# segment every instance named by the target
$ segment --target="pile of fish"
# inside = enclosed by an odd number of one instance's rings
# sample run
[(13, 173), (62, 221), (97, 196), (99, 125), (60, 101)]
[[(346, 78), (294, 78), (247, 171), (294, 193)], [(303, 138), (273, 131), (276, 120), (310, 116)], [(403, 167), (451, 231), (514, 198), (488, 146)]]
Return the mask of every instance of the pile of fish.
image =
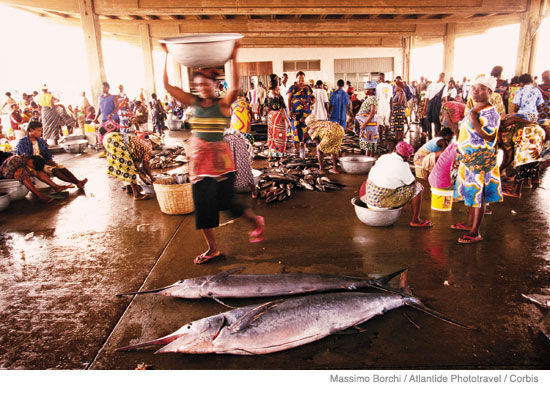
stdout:
[(281, 201), (291, 196), (292, 191), (295, 187), (312, 191), (314, 190), (323, 192), (333, 190), (339, 190), (346, 186), (333, 181), (327, 177), (319, 174), (319, 170), (317, 160), (313, 158), (307, 159), (301, 159), (297, 157), (287, 157), (270, 163), (270, 167), (262, 170), (262, 174), (258, 179), (257, 185), (258, 189), (257, 197), (261, 199), (265, 199), (266, 203)]
[(162, 169), (169, 168), (182, 165), (188, 162), (185, 151), (184, 147), (172, 147), (168, 148), (164, 148), (161, 152), (157, 153), (152, 157), (150, 161), (150, 165), (151, 169)]
[(359, 136), (355, 135), (346, 134), (343, 139), (341, 149), (341, 151), (347, 153), (360, 154), (361, 152), (360, 146), (359, 143)]
[[(119, 348), (118, 351), (127, 351), (150, 346), (164, 346), (155, 353), (177, 352), (182, 353), (210, 353), (248, 355), (265, 354), (289, 349), (312, 342), (363, 323), (390, 310), (405, 306), (409, 306), (454, 325), (465, 328), (469, 328), (458, 323), (425, 306), (418, 298), (412, 295), (406, 281), (405, 273), (401, 273), (401, 291), (395, 291), (388, 288), (382, 293), (346, 292), (324, 293), (271, 301), (266, 303), (236, 308), (188, 323), (169, 335), (154, 340)], [(238, 277), (226, 272), (219, 275), (187, 280), (166, 288), (177, 287), (188, 297), (199, 297), (203, 285), (207, 285), (208, 293), (238, 297), (244, 295), (279, 295), (284, 296), (294, 293), (296, 287), (300, 293), (346, 288), (354, 284), (353, 280), (340, 276), (326, 277), (319, 283), (307, 277), (301, 279), (288, 277), (288, 283), (283, 279), (273, 277), (286, 275), (267, 275), (261, 279)], [(400, 271), (384, 277), (379, 282), (369, 281), (376, 287), (388, 281)], [(262, 286), (269, 291), (262, 294)], [(217, 288), (226, 289), (217, 293)]]

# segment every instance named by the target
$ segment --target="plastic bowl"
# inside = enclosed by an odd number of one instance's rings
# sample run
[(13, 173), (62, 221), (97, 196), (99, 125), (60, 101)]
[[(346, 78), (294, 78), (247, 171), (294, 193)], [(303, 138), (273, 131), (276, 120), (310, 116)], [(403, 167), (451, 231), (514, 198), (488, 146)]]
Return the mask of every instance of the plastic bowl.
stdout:
[(374, 165), (375, 159), (367, 156), (360, 155), (358, 156), (347, 156), (339, 158), (341, 166), (346, 173), (353, 174), (363, 174), (368, 172), (372, 167)]
[(224, 65), (229, 59), (233, 50), (235, 41), (244, 37), (243, 35), (234, 33), (225, 33), (221, 34), (195, 35), (165, 38), (158, 41), (165, 44), (176, 62), (188, 67), (210, 67)]
[(391, 226), (396, 222), (400, 215), (402, 208), (390, 209), (376, 209), (367, 207), (365, 203), (361, 201), (358, 197), (354, 197), (351, 202), (354, 206), (356, 214), (359, 220), (363, 223), (369, 226), (377, 227), (386, 226)]
[(8, 193), (2, 192), (0, 192), (0, 212), (5, 210), (9, 206), (11, 199)]

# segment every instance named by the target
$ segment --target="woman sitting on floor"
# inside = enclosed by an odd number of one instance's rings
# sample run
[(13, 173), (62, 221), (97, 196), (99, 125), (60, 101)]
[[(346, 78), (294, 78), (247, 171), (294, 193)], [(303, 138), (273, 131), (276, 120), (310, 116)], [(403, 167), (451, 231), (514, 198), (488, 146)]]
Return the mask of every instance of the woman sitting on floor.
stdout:
[(415, 178), (410, 169), (407, 160), (414, 152), (413, 146), (401, 140), (396, 146), (395, 152), (388, 154), (382, 155), (377, 161), (370, 171), (363, 191), (360, 192), (361, 200), (366, 203), (369, 208), (380, 208), (393, 209), (401, 207), (410, 202), (412, 207), (412, 218), (409, 225), (412, 227), (431, 227), (432, 223), (428, 220), (424, 220), (420, 218), (421, 205), (424, 187), (419, 182), (415, 182)]
[(44, 171), (50, 178), (54, 176), (63, 181), (73, 184), (80, 189), (84, 189), (84, 187), (87, 182), (87, 178), (80, 180), (71, 172), (63, 166), (55, 162), (48, 148), (46, 141), (42, 137), (43, 131), (42, 122), (30, 122), (27, 128), (27, 136), (21, 139), (17, 146), (17, 151), (18, 155), (34, 155), (41, 156), (45, 161)]
[(24, 185), (42, 202), (49, 203), (53, 201), (54, 199), (45, 195), (38, 190), (32, 182), (31, 177), (36, 177), (47, 184), (54, 188), (56, 192), (60, 192), (69, 187), (67, 186), (61, 186), (54, 183), (43, 170), (45, 165), (45, 160), (40, 156), (18, 155), (13, 155), (5, 158), (6, 154), (3, 153), (2, 157), (4, 157), (3, 161), (0, 166), (0, 179), (11, 179), (20, 181)]

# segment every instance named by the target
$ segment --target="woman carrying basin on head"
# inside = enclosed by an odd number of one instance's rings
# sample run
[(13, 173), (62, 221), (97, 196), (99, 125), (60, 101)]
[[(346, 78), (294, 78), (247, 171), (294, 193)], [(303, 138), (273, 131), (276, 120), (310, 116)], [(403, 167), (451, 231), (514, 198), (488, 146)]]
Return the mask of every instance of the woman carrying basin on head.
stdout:
[(236, 169), (232, 153), (228, 145), (224, 140), (224, 129), (229, 126), (232, 102), (236, 99), (240, 82), (236, 57), (239, 44), (236, 43), (230, 58), (232, 64), (233, 74), (231, 90), (221, 99), (216, 96), (216, 82), (217, 70), (213, 68), (198, 69), (193, 76), (193, 83), (198, 92), (198, 96), (185, 92), (177, 87), (170, 85), (167, 72), (168, 51), (165, 45), (166, 56), (163, 80), (165, 89), (177, 100), (185, 105), (194, 106), (194, 115), (189, 121), (193, 135), (189, 142), (189, 173), (192, 185), (195, 214), (196, 229), (201, 229), (209, 249), (195, 258), (194, 262), (199, 265), (223, 256), (217, 247), (214, 235), (213, 229), (219, 226), (219, 211), (229, 210), (234, 217), (243, 216), (256, 228), (249, 233), (251, 242), (258, 242), (263, 239), (264, 227), (264, 218), (235, 202), (233, 186)]

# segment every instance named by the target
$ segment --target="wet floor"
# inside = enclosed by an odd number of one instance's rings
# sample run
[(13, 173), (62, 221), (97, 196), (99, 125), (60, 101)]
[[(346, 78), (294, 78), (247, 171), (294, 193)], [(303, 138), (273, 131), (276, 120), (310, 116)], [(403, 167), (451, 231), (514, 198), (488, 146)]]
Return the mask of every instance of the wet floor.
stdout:
[[(465, 206), (457, 203), (450, 214), (430, 210), (429, 196), (424, 196), (423, 214), (434, 222), (433, 229), (409, 229), (410, 208), (404, 209), (396, 225), (388, 228), (369, 228), (357, 220), (351, 202), (365, 176), (338, 175), (330, 177), (351, 187), (331, 192), (296, 191), (290, 199), (270, 205), (243, 195), (239, 196), (267, 220), (266, 240), (259, 244), (248, 244), (246, 222), (238, 220), (216, 230), (220, 248), (228, 255), (227, 260), (198, 267), (191, 260), (205, 249), (201, 234), (194, 230), (194, 217), (162, 215), (155, 200), (135, 202), (121, 190), (119, 182), (106, 176), (104, 161), (93, 152), (76, 157), (64, 154), (55, 158), (81, 177), (86, 176), (90, 179), (85, 195), (72, 191), (66, 199), (47, 206), (30, 198), (16, 203), (0, 215), (0, 369), (133, 369), (141, 362), (157, 369), (328, 369), (351, 368), (495, 368), (510, 367), (549, 368), (550, 343), (538, 329), (542, 314), (534, 305), (522, 299), (521, 294), (550, 294), (550, 174), (546, 174), (540, 187), (524, 191), (524, 197), (491, 206), (493, 214), (484, 218), (481, 231), (486, 240), (477, 245), (461, 246), (455, 241), (461, 233), (448, 228), (452, 223), (465, 220)], [(407, 266), (412, 290), (427, 304), (461, 322), (478, 327), (475, 331), (453, 327), (408, 308), (393, 310), (362, 325), (363, 333), (332, 336), (291, 350), (259, 356), (153, 354), (151, 350), (122, 353), (113, 352), (117, 347), (166, 335), (187, 322), (228, 309), (211, 300), (179, 300), (150, 295), (116, 298), (117, 292), (160, 287), (184, 278), (213, 274), (244, 265), (244, 273), (334, 273), (357, 276), (385, 274)], [(230, 300), (230, 304), (241, 306), (266, 300)]]

